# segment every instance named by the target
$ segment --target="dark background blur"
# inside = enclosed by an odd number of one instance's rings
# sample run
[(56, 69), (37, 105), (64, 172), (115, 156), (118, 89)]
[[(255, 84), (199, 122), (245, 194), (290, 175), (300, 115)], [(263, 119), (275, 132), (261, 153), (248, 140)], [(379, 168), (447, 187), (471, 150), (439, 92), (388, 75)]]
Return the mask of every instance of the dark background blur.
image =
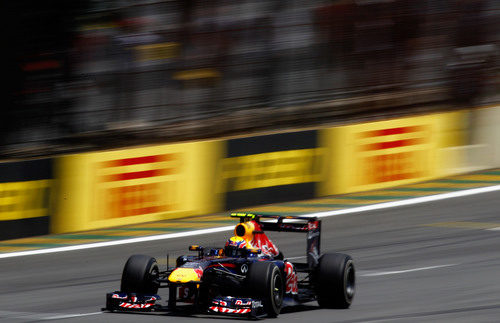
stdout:
[(310, 0), (167, 0), (161, 1), (147, 0), (15, 0), (2, 3), (4, 15), (4, 91), (1, 108), (0, 157), (25, 157), (156, 142), (195, 139), (260, 130), (278, 129), (319, 124), (477, 106), (499, 102), (498, 52), (500, 39), (500, 2), (496, 0), (345, 0), (330, 1)]

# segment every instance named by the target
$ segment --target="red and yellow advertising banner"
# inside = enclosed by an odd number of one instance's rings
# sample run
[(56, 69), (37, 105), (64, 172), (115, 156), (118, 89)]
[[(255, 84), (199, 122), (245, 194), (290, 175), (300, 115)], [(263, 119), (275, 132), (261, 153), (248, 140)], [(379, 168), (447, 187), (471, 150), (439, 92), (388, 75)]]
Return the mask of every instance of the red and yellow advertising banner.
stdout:
[[(451, 159), (443, 154), (443, 148), (463, 143), (466, 130), (466, 112), (454, 112), (414, 117), (397, 119), (325, 129), (322, 133), (322, 141), (324, 146), (328, 147), (330, 164), (327, 178), (320, 189), (320, 195), (337, 194), (376, 189), (428, 180), (447, 174), (446, 169), (451, 167), (459, 161)], [(453, 158), (461, 158), (454, 153)]]
[(55, 159), (54, 189), (55, 207), (50, 223), (52, 233), (80, 231), (170, 219), (215, 212), (263, 203), (339, 194), (383, 188), (427, 180), (451, 174), (461, 164), (462, 150), (452, 148), (464, 145), (467, 132), (468, 112), (454, 112), (395, 119), (295, 133), (237, 139), (183, 143), (70, 155)]
[(57, 164), (59, 182), (58, 189), (59, 203), (52, 226), (52, 232), (66, 232), (92, 229), (168, 219), (184, 216), (214, 212), (219, 206), (218, 197), (212, 187), (215, 182), (215, 167), (221, 146), (221, 142), (193, 142), (186, 143), (73, 155), (60, 158)]

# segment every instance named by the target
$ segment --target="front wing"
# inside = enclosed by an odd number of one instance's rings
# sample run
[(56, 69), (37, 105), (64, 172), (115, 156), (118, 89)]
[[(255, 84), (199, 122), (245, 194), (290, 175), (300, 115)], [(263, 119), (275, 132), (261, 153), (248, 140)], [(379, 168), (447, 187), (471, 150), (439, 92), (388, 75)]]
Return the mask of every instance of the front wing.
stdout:
[(262, 302), (258, 300), (250, 298), (243, 298), (227, 296), (220, 296), (214, 298), (208, 308), (208, 311), (211, 313), (223, 314), (244, 315), (252, 317), (258, 317), (264, 314)]
[[(158, 304), (157, 301), (161, 299), (159, 295), (151, 295), (132, 293), (127, 293), (118, 291), (106, 294), (106, 306), (103, 310), (114, 312), (141, 312), (164, 311), (169, 311), (169, 308)], [(238, 316), (259, 317), (264, 315), (263, 306), (261, 300), (256, 299), (227, 296), (219, 296), (212, 299), (209, 303), (206, 312), (212, 314), (217, 314)]]
[(130, 294), (123, 292), (115, 292), (111, 293), (107, 293), (106, 298), (106, 306), (105, 310), (114, 311), (127, 311), (131, 310), (140, 311), (152, 311), (161, 307), (155, 302), (161, 299), (159, 295), (151, 295), (131, 293)]

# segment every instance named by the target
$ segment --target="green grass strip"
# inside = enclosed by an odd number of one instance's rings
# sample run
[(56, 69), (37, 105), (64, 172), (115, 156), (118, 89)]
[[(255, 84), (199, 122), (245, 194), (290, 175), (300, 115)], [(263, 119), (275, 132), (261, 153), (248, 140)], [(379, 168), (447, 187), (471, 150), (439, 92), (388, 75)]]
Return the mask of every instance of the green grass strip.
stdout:
[(367, 205), (365, 204), (338, 204), (318, 203), (311, 204), (305, 203), (294, 203), (292, 204), (283, 204), (283, 206), (288, 207), (303, 207), (316, 208), (325, 207), (340, 208), (344, 208)]
[(404, 187), (400, 187), (402, 188), (397, 188), (387, 189), (392, 191), (411, 192), (431, 192), (436, 191), (443, 192), (460, 190), (462, 188), (450, 188), (442, 187), (422, 188), (418, 188)]
[[(285, 215), (283, 216), (290, 215), (300, 215), (306, 213), (304, 212), (279, 212), (261, 211), (255, 211), (249, 210), (248, 213), (258, 214), (273, 215)], [(234, 223), (237, 224), (237, 222)]]
[(183, 224), (191, 222), (194, 223), (234, 223), (235, 221), (235, 219), (222, 220), (206, 220), (188, 219), (184, 219), (186, 220), (178, 221), (173, 221), (169, 223), (178, 223)]
[(58, 247), (62, 246), (66, 246), (68, 244), (63, 244), (45, 243), (0, 243), (0, 246), (3, 247), (24, 247), (43, 248)]
[(83, 234), (79, 235), (61, 235), (49, 236), (48, 238), (53, 239), (57, 239), (78, 240), (117, 240), (129, 238), (132, 238), (132, 236), (121, 236), (101, 235), (96, 235), (88, 234), (84, 235)]
[(369, 196), (348, 196), (342, 197), (342, 199), (346, 199), (363, 200), (387, 200), (402, 199), (413, 198), (418, 197), (413, 195), (408, 195), (400, 196), (402, 195), (397, 196), (393, 195), (371, 195)]
[(500, 181), (500, 180), (477, 180), (451, 179), (443, 179), (436, 181), (440, 183), (460, 184), (473, 184), (492, 183), (499, 183)]
[(168, 232), (174, 232), (185, 231), (199, 228), (195, 226), (192, 227), (178, 228), (174, 227), (166, 228), (115, 228), (108, 231), (131, 231), (129, 232), (138, 231), (147, 231)]
[(149, 227), (145, 228), (114, 228), (108, 231), (153, 231), (164, 232), (180, 230), (182, 228), (177, 228), (173, 227), (169, 228), (155, 227)]
[(493, 171), (481, 172), (480, 175), (496, 175), (500, 176), (500, 170), (497, 170)]

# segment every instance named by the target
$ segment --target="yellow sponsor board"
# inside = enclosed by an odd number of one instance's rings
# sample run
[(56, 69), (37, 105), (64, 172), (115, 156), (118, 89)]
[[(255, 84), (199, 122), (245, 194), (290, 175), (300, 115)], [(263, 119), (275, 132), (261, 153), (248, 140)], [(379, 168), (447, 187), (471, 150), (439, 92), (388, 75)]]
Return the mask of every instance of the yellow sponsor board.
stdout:
[(67, 232), (92, 229), (168, 219), (182, 216), (213, 212), (219, 207), (218, 197), (211, 186), (215, 181), (215, 174), (216, 160), (220, 154), (221, 142), (194, 142), (189, 143), (166, 145), (67, 156), (58, 159), (56, 169), (60, 182), (58, 186), (58, 207), (52, 223), (52, 232)]
[(47, 216), (49, 215), (50, 193), (53, 181), (47, 179), (45, 180), (41, 180), (14, 182), (0, 183), (0, 221), (16, 220), (28, 218)]
[(181, 48), (179, 43), (173, 42), (166, 43), (160, 43), (144, 45), (135, 46), (134, 48), (136, 52), (137, 61), (148, 61), (169, 59), (174, 58), (179, 56)]
[(453, 160), (442, 154), (442, 148), (451, 146), (460, 145), (465, 141), (467, 112), (453, 112), (415, 117), (395, 119), (383, 121), (345, 126), (322, 130), (321, 137), (322, 145), (328, 149), (329, 165), (326, 181), (321, 184), (320, 191), (321, 195), (339, 194), (376, 189), (432, 179), (445, 174), (445, 169), (457, 163), (460, 156), (454, 155)]
[(324, 149), (320, 148), (313, 148), (309, 149), (302, 149), (270, 152), (236, 157), (226, 158), (222, 161), (221, 184), (220, 192), (226, 192), (248, 190), (275, 186), (314, 182), (319, 182), (322, 178)]

